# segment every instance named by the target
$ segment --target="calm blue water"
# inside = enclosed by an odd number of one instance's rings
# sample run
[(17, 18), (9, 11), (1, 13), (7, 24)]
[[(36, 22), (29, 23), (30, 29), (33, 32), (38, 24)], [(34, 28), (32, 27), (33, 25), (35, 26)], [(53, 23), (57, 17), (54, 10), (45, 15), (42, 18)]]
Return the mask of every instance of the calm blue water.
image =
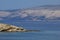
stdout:
[(9, 22), (11, 23), (6, 22), (6, 24), (10, 24), (18, 26), (22, 26), (27, 29), (38, 30), (42, 30), (39, 32), (8, 32), (10, 33), (6, 32), (0, 32), (0, 40), (60, 40), (60, 21), (40, 21), (36, 22), (28, 21), (25, 22), (23, 21), (19, 22)]

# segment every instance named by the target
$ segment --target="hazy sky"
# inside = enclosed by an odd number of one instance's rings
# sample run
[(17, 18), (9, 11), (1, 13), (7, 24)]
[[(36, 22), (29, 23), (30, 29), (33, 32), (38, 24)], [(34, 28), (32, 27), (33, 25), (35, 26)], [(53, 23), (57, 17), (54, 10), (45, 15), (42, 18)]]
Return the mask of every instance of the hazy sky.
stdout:
[(60, 0), (0, 0), (0, 10), (6, 10), (11, 9), (9, 10), (14, 9), (27, 8), (36, 6), (45, 5), (59, 5), (60, 4)]

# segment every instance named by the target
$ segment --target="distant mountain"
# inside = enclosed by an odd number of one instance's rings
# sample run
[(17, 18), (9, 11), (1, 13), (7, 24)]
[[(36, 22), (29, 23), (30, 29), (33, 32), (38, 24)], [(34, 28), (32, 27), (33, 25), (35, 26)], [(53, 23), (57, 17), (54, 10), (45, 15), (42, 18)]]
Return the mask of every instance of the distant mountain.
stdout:
[(60, 5), (43, 5), (45, 6), (32, 7), (33, 8), (21, 9), (9, 10), (0, 10), (0, 21), (23, 21), (21, 20), (26, 21), (35, 21), (48, 20), (60, 20)]

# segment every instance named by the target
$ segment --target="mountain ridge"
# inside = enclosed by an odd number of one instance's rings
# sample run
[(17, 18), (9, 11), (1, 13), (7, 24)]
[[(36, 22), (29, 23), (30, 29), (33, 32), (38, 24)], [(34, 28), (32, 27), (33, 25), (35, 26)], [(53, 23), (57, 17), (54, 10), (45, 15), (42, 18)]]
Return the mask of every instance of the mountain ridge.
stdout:
[(60, 5), (43, 5), (45, 6), (34, 7), (25, 9), (21, 9), (11, 10), (0, 10), (0, 20), (14, 20), (12, 19), (17, 20), (30, 20), (35, 21), (39, 20), (37, 21), (42, 20), (60, 20)]

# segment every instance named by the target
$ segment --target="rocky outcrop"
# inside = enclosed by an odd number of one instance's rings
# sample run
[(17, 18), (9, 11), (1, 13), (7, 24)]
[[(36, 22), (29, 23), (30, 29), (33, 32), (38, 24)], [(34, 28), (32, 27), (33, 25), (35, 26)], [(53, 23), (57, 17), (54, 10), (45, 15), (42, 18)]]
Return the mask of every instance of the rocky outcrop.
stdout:
[(38, 32), (40, 30), (27, 30), (21, 27), (13, 26), (15, 25), (4, 24), (0, 24), (0, 32)]
[(12, 25), (6, 24), (0, 24), (0, 32), (23, 32), (27, 30), (21, 27), (17, 27)]

